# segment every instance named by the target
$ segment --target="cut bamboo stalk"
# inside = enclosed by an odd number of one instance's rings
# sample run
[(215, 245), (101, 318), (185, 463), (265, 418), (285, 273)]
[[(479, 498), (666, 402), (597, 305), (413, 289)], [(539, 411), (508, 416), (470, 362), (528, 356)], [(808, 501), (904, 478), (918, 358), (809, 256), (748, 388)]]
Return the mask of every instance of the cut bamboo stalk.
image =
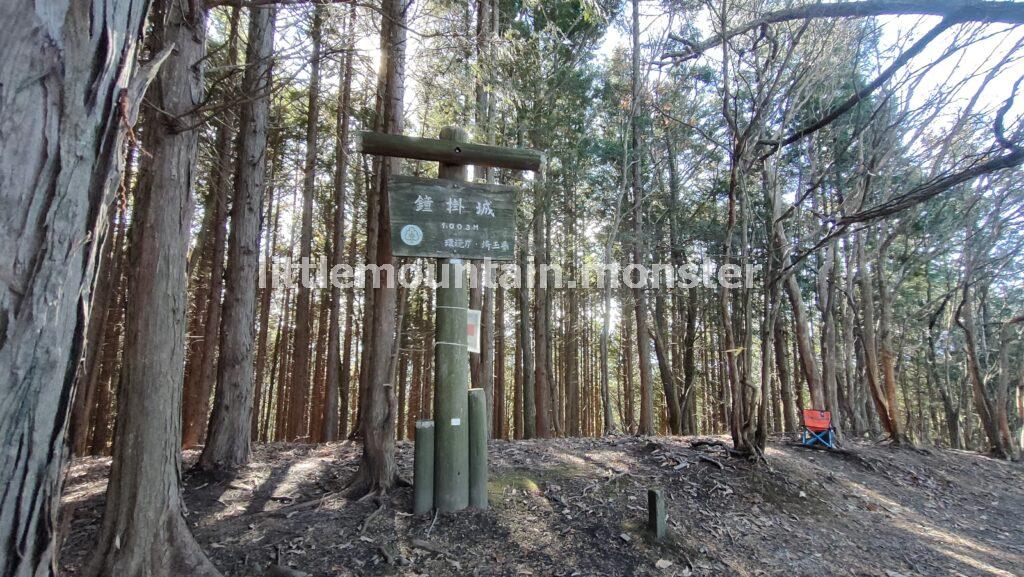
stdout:
[(488, 505), (487, 485), (488, 481), (488, 448), (487, 444), (488, 434), (485, 391), (481, 388), (474, 388), (468, 390), (469, 418), (469, 502), (471, 507), (478, 509), (486, 509)]
[[(435, 404), (434, 505), (437, 510), (447, 512), (465, 509), (469, 505), (467, 395), (469, 384), (469, 365), (467, 343), (467, 318), (468, 296), (465, 279), (465, 264), (459, 258), (438, 261), (440, 267), (447, 266), (450, 273), (447, 286), (439, 286), (436, 291), (435, 360)], [(442, 164), (439, 168), (439, 178), (463, 181), (468, 179), (467, 166)], [(441, 139), (463, 142), (467, 137), (465, 130), (457, 127), (447, 127), (441, 131)]]
[(415, 425), (414, 474), (414, 487), (413, 514), (418, 515), (430, 512), (433, 508), (434, 478), (434, 422), (429, 420), (418, 420)]

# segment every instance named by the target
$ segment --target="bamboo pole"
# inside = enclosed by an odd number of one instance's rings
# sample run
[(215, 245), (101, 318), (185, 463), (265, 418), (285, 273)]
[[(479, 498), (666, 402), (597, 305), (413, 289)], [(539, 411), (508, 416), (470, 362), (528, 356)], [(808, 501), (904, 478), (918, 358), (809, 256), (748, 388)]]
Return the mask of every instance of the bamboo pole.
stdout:
[(429, 420), (418, 420), (415, 424), (414, 473), (414, 487), (413, 514), (418, 515), (430, 512), (433, 508), (434, 476), (434, 422)]
[[(441, 259), (438, 274), (442, 275), (446, 264), (449, 274), (447, 286), (439, 286), (436, 291), (435, 364), (435, 406), (434, 505), (438, 511), (457, 511), (465, 508), (469, 505), (468, 448), (469, 438), (467, 425), (469, 369), (466, 329), (467, 321), (468, 292), (465, 285), (465, 264), (459, 259)], [(468, 166), (440, 163), (438, 176), (442, 179), (468, 181)], [(447, 127), (441, 130), (440, 139), (463, 143), (467, 138), (466, 130), (458, 127)]]
[(470, 506), (477, 509), (486, 509), (488, 505), (487, 483), (488, 479), (488, 450), (487, 404), (485, 391), (481, 388), (474, 388), (468, 390), (469, 418), (469, 498)]

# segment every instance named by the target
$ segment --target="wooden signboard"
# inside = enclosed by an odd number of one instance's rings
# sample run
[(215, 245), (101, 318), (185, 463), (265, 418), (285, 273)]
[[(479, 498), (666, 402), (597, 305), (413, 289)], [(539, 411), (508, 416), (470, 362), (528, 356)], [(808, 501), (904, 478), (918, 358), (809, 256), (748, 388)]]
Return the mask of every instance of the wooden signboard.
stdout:
[(513, 260), (515, 247), (515, 189), (507, 186), (397, 175), (392, 177), (388, 184), (392, 243), (392, 251), (396, 256), (505, 260)]

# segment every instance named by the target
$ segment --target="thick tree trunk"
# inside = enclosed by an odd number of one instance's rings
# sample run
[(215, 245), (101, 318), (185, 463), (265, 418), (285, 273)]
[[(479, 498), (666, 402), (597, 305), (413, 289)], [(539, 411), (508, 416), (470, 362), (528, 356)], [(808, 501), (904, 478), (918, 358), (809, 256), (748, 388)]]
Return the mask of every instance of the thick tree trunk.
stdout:
[(227, 277), (221, 335), (217, 387), (207, 441), (199, 461), (199, 467), (205, 470), (230, 471), (248, 462), (251, 448), (251, 429), (254, 389), (255, 310), (259, 261), (260, 225), (264, 191), (270, 83), (274, 33), (275, 10), (271, 7), (251, 11), (243, 93), (259, 96), (247, 101), (243, 107), (240, 122), (239, 156), (236, 172), (235, 196), (232, 208)]
[(86, 575), (219, 575), (195, 542), (183, 516), (180, 481), (180, 419), (187, 298), (186, 266), (193, 206), (192, 193), (199, 131), (187, 129), (189, 113), (203, 102), (203, 58), (205, 51), (205, 12), (186, 0), (160, 0), (155, 6), (149, 45), (153, 54), (171, 45), (175, 47), (153, 85), (146, 110), (146, 148), (151, 156), (143, 166), (132, 222), (125, 346), (114, 453), (101, 532)]
[[(381, 282), (380, 288), (368, 288), (365, 292), (367, 299), (363, 338), (364, 348), (359, 425), (364, 444), (359, 467), (349, 488), (350, 495), (360, 495), (372, 492), (386, 492), (394, 485), (396, 473), (394, 451), (397, 404), (389, 373), (392, 351), (395, 346), (396, 287)], [(400, 135), (403, 127), (402, 106), (404, 94), (405, 39), (406, 13), (402, 0), (384, 0), (381, 12), (381, 65), (378, 81), (378, 106), (375, 129), (380, 132)], [(388, 158), (376, 160), (375, 189), (368, 191), (367, 228), (367, 261), (379, 265), (394, 265), (394, 258), (391, 251), (387, 180), (401, 168), (399, 159)]]
[(0, 71), (0, 192), (4, 209), (0, 214), (0, 368), (0, 525), (0, 575), (23, 577), (51, 574), (55, 552), (54, 536), (64, 452), (63, 448), (81, 339), (88, 327), (89, 299), (113, 190), (120, 176), (126, 131), (133, 125), (136, 107), (153, 70), (167, 54), (154, 55), (154, 66), (135, 72), (136, 41), (141, 36), (149, 3), (145, 0), (105, 0), (47, 3), (13, 0), (0, 4), (0, 51), (5, 57)]

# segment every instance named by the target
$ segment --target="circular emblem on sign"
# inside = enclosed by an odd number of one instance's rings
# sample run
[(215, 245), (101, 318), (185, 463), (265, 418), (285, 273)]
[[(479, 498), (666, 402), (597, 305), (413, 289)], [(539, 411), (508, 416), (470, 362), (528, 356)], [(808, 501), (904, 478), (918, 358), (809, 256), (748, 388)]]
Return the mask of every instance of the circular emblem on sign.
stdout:
[(419, 226), (412, 224), (408, 224), (401, 229), (400, 236), (404, 243), (410, 246), (417, 246), (423, 241), (423, 231)]

